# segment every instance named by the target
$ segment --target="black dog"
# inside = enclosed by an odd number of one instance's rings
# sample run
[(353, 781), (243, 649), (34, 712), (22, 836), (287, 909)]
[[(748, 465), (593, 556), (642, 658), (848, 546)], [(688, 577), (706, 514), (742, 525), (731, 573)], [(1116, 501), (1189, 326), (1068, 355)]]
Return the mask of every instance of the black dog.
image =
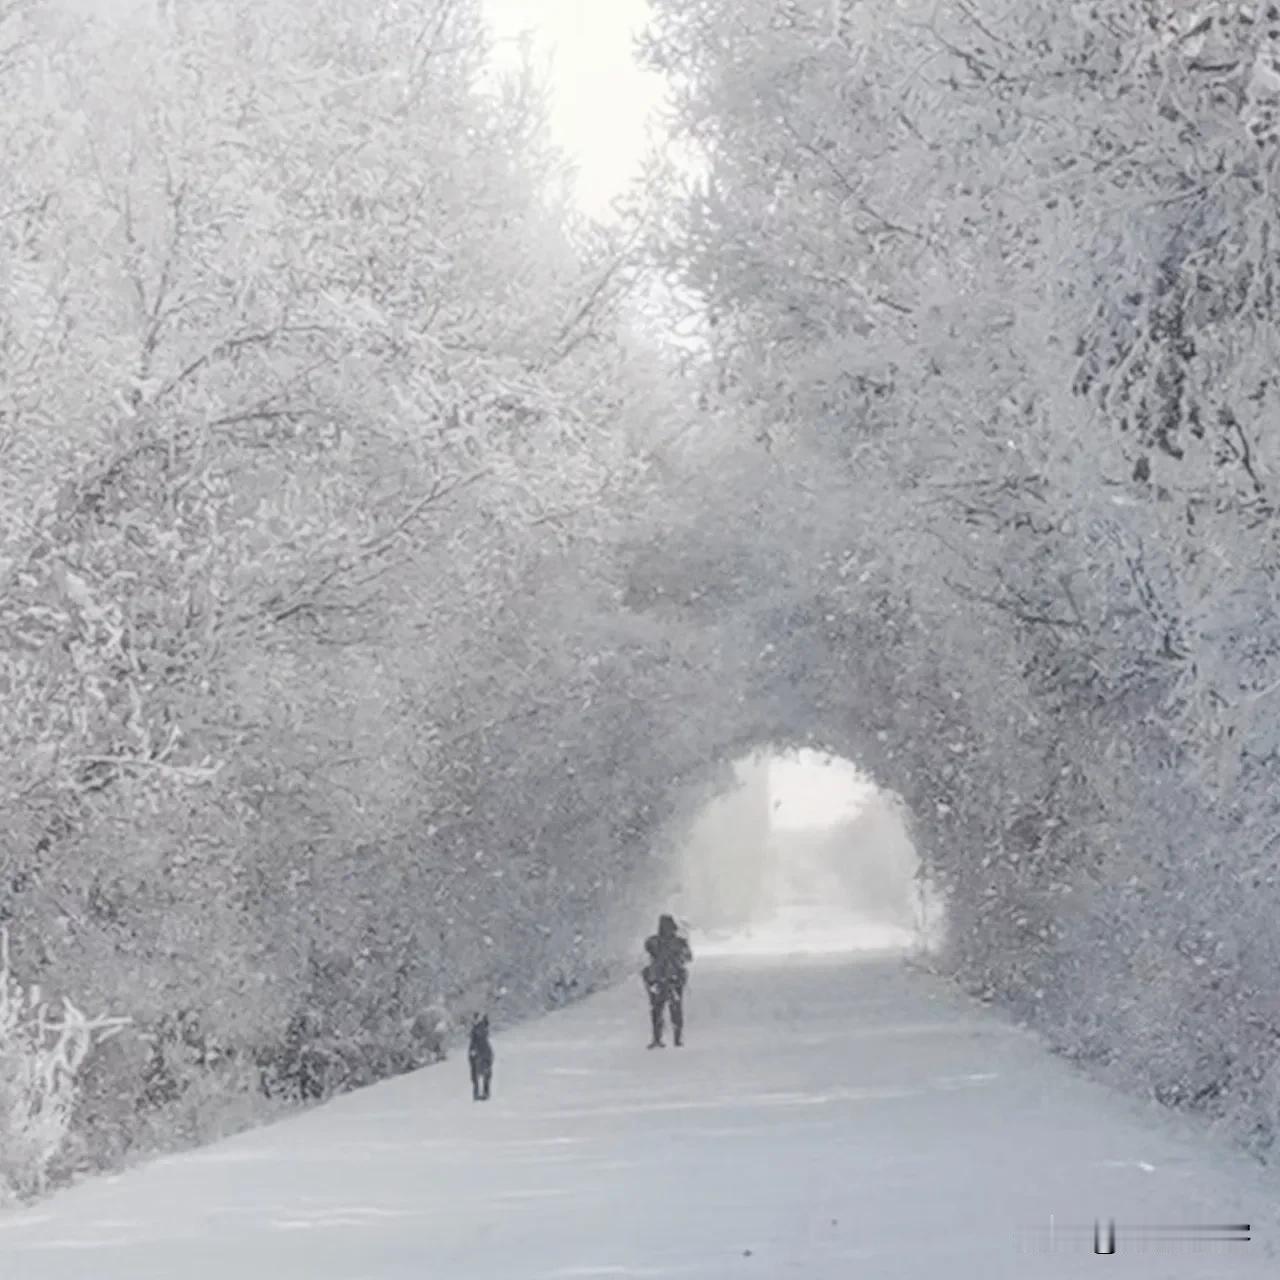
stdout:
[(490, 1087), (495, 1055), (489, 1039), (489, 1023), (487, 1015), (478, 1015), (474, 1020), (470, 1033), (468, 1056), (473, 1092), (473, 1100), (488, 1100), (490, 1096)]

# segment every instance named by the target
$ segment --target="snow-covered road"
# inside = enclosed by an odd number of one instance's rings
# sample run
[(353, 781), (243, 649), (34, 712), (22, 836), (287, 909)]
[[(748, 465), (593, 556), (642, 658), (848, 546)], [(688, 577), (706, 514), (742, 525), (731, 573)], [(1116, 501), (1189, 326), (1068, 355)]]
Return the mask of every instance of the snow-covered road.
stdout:
[[(646, 1015), (638, 982), (497, 1037), (494, 1101), (472, 1104), (462, 1059), (386, 1083), (273, 1126), (118, 1177), (86, 1183), (22, 1214), (0, 1218), (0, 1277), (9, 1280), (564, 1280), (646, 1277), (975, 1280), (1043, 1276), (1276, 1277), (1275, 1183), (1195, 1129), (1094, 1085), (940, 983), (887, 960), (701, 960), (694, 967), (687, 1047), (646, 1053)], [(1125, 1232), (1129, 1225), (1253, 1222), (1254, 1241), (1160, 1254)], [(1117, 1220), (1118, 1253), (1094, 1257), (1091, 1230), (1095, 1216)], [(1053, 1214), (1056, 1251), (1046, 1249)]]

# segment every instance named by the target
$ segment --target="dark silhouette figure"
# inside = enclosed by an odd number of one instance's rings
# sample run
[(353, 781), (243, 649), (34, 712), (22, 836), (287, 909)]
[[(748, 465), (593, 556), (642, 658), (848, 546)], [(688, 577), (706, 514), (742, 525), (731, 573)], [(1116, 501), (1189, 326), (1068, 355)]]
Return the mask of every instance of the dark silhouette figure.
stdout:
[(688, 974), (687, 969), (693, 958), (689, 942), (679, 934), (674, 918), (668, 914), (659, 917), (657, 933), (646, 940), (645, 945), (649, 960), (641, 975), (649, 997), (652, 1025), (652, 1039), (648, 1048), (663, 1047), (664, 1011), (669, 1008), (675, 1047), (681, 1047), (683, 1037), (683, 995)]
[(489, 1023), (487, 1015), (477, 1015), (471, 1028), (468, 1051), (468, 1057), (473, 1093), (473, 1100), (488, 1100), (490, 1096), (490, 1088), (495, 1054), (489, 1038)]

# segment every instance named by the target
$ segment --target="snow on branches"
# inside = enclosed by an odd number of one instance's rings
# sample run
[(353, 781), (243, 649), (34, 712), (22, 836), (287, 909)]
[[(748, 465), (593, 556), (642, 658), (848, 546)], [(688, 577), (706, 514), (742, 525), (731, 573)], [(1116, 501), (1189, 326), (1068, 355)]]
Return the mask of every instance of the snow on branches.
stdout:
[[(1266, 945), (1233, 950), (1204, 943), (1194, 964), (1179, 958), (1191, 938), (1229, 938), (1258, 894), (1276, 911), (1273, 699), (1280, 672), (1274, 504), (1279, 349), (1275, 319), (1277, 16), (1268, 3), (972, 0), (952, 5), (657, 0), (648, 53), (674, 84), (677, 128), (701, 153), (672, 213), (666, 262), (708, 305), (719, 394), (772, 454), (777, 485), (802, 476), (796, 506), (822, 503), (808, 560), (811, 587), (862, 620), (885, 617), (880, 642), (918, 679), (847, 696), (851, 719), (878, 705), (897, 756), (893, 785), (911, 790), (919, 831), (949, 888), (959, 967), (986, 988), (1170, 1098), (1210, 1098), (1195, 1078), (1208, 1060), (1241, 1114), (1269, 1106), (1254, 1089), (1274, 1021)], [(1166, 957), (1170, 984), (1158, 995), (1124, 963), (1140, 940), (1147, 965)], [(1235, 1047), (1193, 1062), (1188, 1043), (1216, 1032)], [(816, 571), (852, 553), (862, 567), (856, 580)], [(833, 668), (841, 655), (817, 646), (804, 671)], [(1143, 1024), (1143, 1051), (1126, 1028)]]
[(0, 931), (0, 1205), (45, 1190), (50, 1166), (60, 1154), (70, 1132), (77, 1100), (78, 1074), (93, 1047), (121, 1029), (128, 1019), (86, 1015), (64, 996), (59, 1010), (51, 1010), (38, 985), (23, 986), (12, 970), (8, 929)]

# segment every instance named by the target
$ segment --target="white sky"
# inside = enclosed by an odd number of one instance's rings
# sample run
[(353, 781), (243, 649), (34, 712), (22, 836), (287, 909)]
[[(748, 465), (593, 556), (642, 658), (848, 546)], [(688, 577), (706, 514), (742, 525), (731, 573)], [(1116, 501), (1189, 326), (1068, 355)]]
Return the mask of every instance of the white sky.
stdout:
[(770, 796), (771, 825), (779, 830), (829, 825), (853, 816), (861, 809), (874, 790), (874, 786), (848, 761), (831, 759), (816, 752), (804, 750), (785, 757), (772, 757), (769, 762), (768, 781)]
[(646, 118), (660, 99), (663, 87), (661, 77), (643, 70), (633, 58), (632, 37), (644, 25), (648, 13), (646, 0), (484, 0), (489, 23), (499, 41), (499, 60), (518, 60), (518, 50), (512, 42), (527, 30), (532, 36), (539, 65), (549, 53), (553, 59), (553, 130), (557, 142), (579, 165), (578, 200), (586, 212), (601, 217), (635, 174), (644, 151)]

